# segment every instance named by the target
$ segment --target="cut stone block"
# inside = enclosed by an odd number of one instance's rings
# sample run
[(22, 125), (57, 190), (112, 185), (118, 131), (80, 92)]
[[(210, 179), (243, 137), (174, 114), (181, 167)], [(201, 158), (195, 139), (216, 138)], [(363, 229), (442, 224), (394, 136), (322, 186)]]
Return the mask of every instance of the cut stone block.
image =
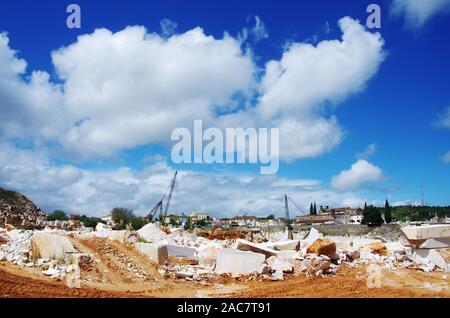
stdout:
[(278, 251), (291, 250), (297, 251), (299, 249), (300, 245), (300, 241), (298, 240), (286, 240), (288, 241), (277, 242), (273, 242), (263, 243), (259, 245)]
[(277, 256), (278, 252), (270, 248), (264, 246), (260, 244), (256, 244), (242, 239), (238, 239), (235, 244), (235, 248), (242, 251), (251, 251), (257, 253), (263, 254), (268, 258), (271, 256)]
[(178, 245), (169, 245), (171, 244), (167, 245), (168, 255), (171, 256), (177, 257), (194, 258), (196, 255), (196, 249), (191, 247), (184, 246)]
[(256, 272), (260, 269), (261, 264), (265, 261), (265, 255), (248, 251), (244, 251), (227, 248), (222, 250), (221, 250), (218, 256), (216, 265), (215, 272), (219, 274), (226, 273), (230, 273), (234, 275), (239, 275), (250, 274)]
[(76, 252), (72, 244), (67, 237), (59, 235), (47, 233), (37, 233), (32, 236), (31, 242), (32, 254), (32, 259), (36, 260), (40, 258), (50, 259), (54, 259), (58, 261), (64, 261), (68, 258), (70, 254)]
[(139, 243), (135, 243), (135, 246), (138, 251), (147, 256), (152, 260), (156, 262), (160, 265), (164, 265), (168, 257), (168, 254), (167, 245), (164, 245), (152, 243), (145, 243), (137, 242)]
[(401, 228), (402, 232), (404, 233), (407, 238), (410, 245), (417, 248), (445, 248), (450, 247), (450, 224), (439, 224), (435, 225), (410, 226)]
[(200, 265), (205, 266), (213, 266), (216, 262), (218, 256), (220, 252), (223, 248), (222, 246), (214, 245), (210, 245), (208, 246), (202, 247), (198, 249), (197, 255), (198, 259)]
[(420, 240), (424, 239), (424, 240), (432, 238), (450, 238), (450, 225), (444, 224), (440, 224), (436, 225), (410, 226), (401, 228), (402, 231), (409, 240)]

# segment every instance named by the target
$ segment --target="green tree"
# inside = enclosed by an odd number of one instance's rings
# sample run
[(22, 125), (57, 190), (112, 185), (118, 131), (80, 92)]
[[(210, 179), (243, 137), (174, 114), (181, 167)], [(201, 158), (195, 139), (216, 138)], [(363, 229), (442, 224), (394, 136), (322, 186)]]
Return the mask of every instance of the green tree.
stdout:
[(94, 217), (89, 217), (85, 215), (82, 215), (79, 220), (85, 227), (94, 228), (97, 224), (98, 223), (104, 223), (100, 218)]
[(313, 215), (317, 215), (317, 209), (316, 202), (314, 202), (313, 211)]
[(310, 206), (310, 215), (313, 215), (314, 214), (313, 203), (311, 203)]
[(362, 223), (372, 227), (381, 226), (383, 223), (383, 221), (381, 213), (381, 209), (377, 208), (372, 205), (368, 206), (366, 206), (363, 212), (363, 216)]
[(54, 210), (51, 214), (47, 215), (47, 220), (50, 221), (54, 221), (58, 220), (59, 221), (63, 221), (68, 220), (66, 213), (62, 210), (57, 209), (59, 210)]
[(268, 216), (264, 219), (270, 220), (274, 220), (275, 218), (274, 214), (272, 214)]
[(132, 211), (126, 208), (119, 207), (115, 207), (111, 212), (111, 217), (113, 221), (115, 224), (115, 229), (119, 230), (124, 229), (125, 229), (127, 225), (131, 224), (131, 223), (135, 217)]
[(132, 228), (136, 231), (140, 229), (145, 225), (148, 223), (146, 218), (140, 217), (134, 217), (134, 215), (131, 221), (131, 224)]
[(196, 222), (195, 221), (194, 227), (198, 227), (200, 228), (205, 227), (207, 226), (207, 222), (204, 220), (200, 220)]
[(386, 223), (391, 223), (392, 221), (392, 210), (387, 199), (386, 198), (384, 212), (384, 216)]

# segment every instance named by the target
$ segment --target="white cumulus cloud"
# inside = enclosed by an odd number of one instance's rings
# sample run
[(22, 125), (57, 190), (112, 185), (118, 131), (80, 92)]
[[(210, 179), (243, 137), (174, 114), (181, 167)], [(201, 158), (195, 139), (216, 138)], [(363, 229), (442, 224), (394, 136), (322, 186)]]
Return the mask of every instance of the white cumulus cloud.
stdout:
[(336, 190), (341, 191), (356, 190), (360, 189), (366, 185), (375, 183), (379, 181), (383, 178), (383, 173), (381, 169), (365, 160), (359, 160), (353, 164), (349, 170), (345, 170), (340, 173), (332, 178), (331, 183), (331, 187)]

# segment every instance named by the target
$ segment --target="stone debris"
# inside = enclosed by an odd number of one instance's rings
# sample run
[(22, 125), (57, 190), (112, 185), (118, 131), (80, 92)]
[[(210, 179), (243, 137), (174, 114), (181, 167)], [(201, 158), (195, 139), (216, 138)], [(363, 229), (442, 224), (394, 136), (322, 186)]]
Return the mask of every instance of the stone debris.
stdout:
[[(339, 236), (325, 237), (313, 227), (303, 240), (297, 233), (298, 240), (286, 240), (284, 236), (274, 239), (275, 235), (261, 243), (261, 237), (251, 241), (240, 238), (234, 238), (221, 240), (198, 235), (194, 232), (173, 229), (162, 231), (157, 224), (147, 224), (138, 233), (125, 230), (116, 232), (104, 225), (98, 225), (94, 232), (82, 231), (75, 234), (84, 239), (96, 239), (99, 251), (108, 259), (115, 260), (113, 269), (133, 280), (148, 280), (153, 278), (126, 254), (117, 249), (117, 243), (133, 247), (158, 265), (157, 271), (163, 278), (180, 279), (204, 285), (210, 284), (215, 278), (226, 277), (233, 277), (241, 281), (264, 280), (280, 281), (294, 275), (304, 275), (312, 277), (322, 277), (326, 275), (333, 275), (343, 267), (357, 267), (375, 263), (385, 269), (406, 268), (428, 272), (435, 271), (449, 271), (448, 256), (436, 248), (416, 248), (426, 243), (428, 247), (442, 244), (442, 237), (429, 237), (418, 244), (404, 244), (400, 240), (390, 241), (365, 237)], [(79, 265), (85, 271), (95, 270), (97, 261), (91, 255), (78, 253), (68, 238), (70, 232), (62, 230), (28, 231), (13, 229), (7, 231), (0, 227), (0, 262), (8, 262), (28, 268), (39, 268), (43, 275), (60, 280), (74, 272), (75, 267), (67, 261), (69, 256), (76, 257)], [(87, 275), (84, 281), (93, 281), (97, 279)], [(112, 244), (98, 237), (119, 242)], [(437, 233), (442, 236), (447, 234), (441, 230)], [(423, 233), (435, 233), (428, 230)]]

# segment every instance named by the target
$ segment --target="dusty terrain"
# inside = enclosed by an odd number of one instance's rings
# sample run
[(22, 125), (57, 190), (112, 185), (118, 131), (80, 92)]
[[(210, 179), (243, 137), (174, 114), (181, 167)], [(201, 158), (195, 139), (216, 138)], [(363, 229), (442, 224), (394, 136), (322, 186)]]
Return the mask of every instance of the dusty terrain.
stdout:
[(406, 298), (417, 297), (450, 297), (450, 280), (447, 273), (441, 272), (426, 273), (412, 269), (382, 270), (381, 281), (381, 288), (368, 288), (366, 282), (366, 271), (364, 267), (341, 269), (336, 275), (321, 278), (287, 275), (285, 281), (238, 281), (229, 277), (217, 278), (208, 282), (193, 282), (182, 279), (172, 279), (164, 277), (164, 273), (159, 273), (157, 265), (138, 253), (130, 246), (104, 239), (82, 240), (71, 237), (71, 241), (80, 252), (93, 254), (95, 262), (81, 268), (82, 287), (80, 289), (68, 288), (63, 280), (58, 281), (42, 276), (38, 269), (21, 267), (4, 262), (0, 263), (0, 297), (178, 297), (311, 297), (402, 297)]

